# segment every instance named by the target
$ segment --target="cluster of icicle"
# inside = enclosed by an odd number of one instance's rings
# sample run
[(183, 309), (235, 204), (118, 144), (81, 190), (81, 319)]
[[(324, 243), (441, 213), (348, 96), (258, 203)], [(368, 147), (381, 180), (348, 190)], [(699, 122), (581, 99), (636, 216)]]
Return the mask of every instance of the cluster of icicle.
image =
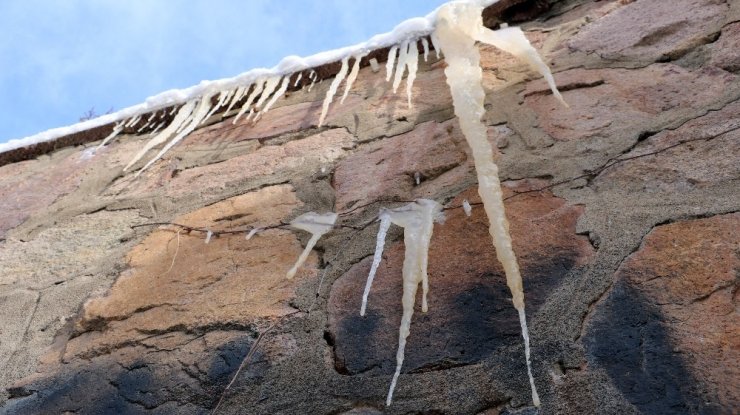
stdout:
[[(195, 129), (207, 122), (216, 111), (225, 107), (222, 117), (230, 115), (233, 107), (244, 100), (233, 121), (234, 125), (246, 113), (246, 119), (256, 123), (287, 91), (291, 83), (291, 74), (286, 75), (266, 75), (251, 83), (223, 91), (209, 93), (191, 100), (167, 113), (167, 110), (156, 111), (150, 114), (142, 126), (137, 129), (137, 133), (151, 128), (151, 138), (130, 161), (124, 168), (126, 172), (155, 147), (167, 143), (135, 174), (138, 176)], [(393, 77), (393, 93), (397, 92), (405, 73), (407, 73), (406, 93), (409, 107), (412, 107), (412, 89), (418, 68), (419, 51), (418, 46), (419, 39), (411, 39), (391, 48), (386, 68), (387, 72), (386, 81), (390, 82)], [(352, 56), (343, 57), (340, 69), (334, 78), (324, 98), (318, 124), (319, 128), (324, 124), (327, 114), (341, 83), (345, 81), (344, 89), (340, 102), (340, 106), (345, 101), (359, 73), (361, 60), (369, 54), (365, 52)], [(102, 141), (98, 148), (105, 146), (126, 128), (135, 126), (143, 119), (141, 114), (116, 124), (111, 134)], [(429, 42), (424, 36), (421, 40), (424, 61), (428, 60), (429, 50)], [(311, 71), (308, 76), (310, 80), (308, 91), (312, 89), (318, 78), (316, 71)], [(298, 86), (303, 73), (299, 72), (292, 85)], [(374, 58), (368, 61), (375, 71), (379, 65)], [(174, 114), (174, 118), (168, 125), (161, 119)], [(431, 39), (439, 58), (439, 52), (434, 35)], [(353, 59), (352, 70), (349, 69), (350, 59)]]

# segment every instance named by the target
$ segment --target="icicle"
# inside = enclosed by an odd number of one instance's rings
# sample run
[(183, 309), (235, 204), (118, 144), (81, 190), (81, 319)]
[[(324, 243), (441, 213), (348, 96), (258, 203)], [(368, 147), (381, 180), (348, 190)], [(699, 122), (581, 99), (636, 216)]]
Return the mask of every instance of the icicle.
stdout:
[(416, 187), (417, 186), (420, 184), (421, 180), (421, 176), (419, 172), (415, 172), (414, 175), (414, 179)]
[(391, 405), (393, 393), (404, 361), (404, 352), (407, 338), (410, 333), (410, 325), (414, 310), (414, 303), (419, 283), (422, 283), (422, 311), (427, 312), (428, 277), (427, 273), (428, 261), (428, 251), (432, 234), (434, 220), (440, 217), (442, 209), (441, 205), (433, 200), (420, 199), (415, 202), (400, 208), (386, 211), (392, 223), (404, 228), (404, 236), (405, 254), (402, 273), (403, 277), (403, 293), (402, 297), (403, 313), (399, 330), (399, 343), (396, 357), (397, 361), (396, 369), (387, 396), (386, 405)]
[(247, 240), (249, 240), (259, 232), (262, 231), (262, 228), (252, 228), (247, 234), (245, 238)]
[(313, 87), (315, 83), (317, 78), (317, 74), (316, 72), (312, 70), (309, 76), (309, 77), (311, 80), (311, 84), (309, 85), (308, 92), (310, 92)]
[(258, 117), (262, 114), (268, 112), (271, 107), (275, 104), (277, 100), (283, 96), (287, 90), (289, 85), (289, 76), (285, 76), (282, 83), (280, 87), (265, 106)]
[(339, 72), (331, 84), (329, 89), (325, 97), (322, 107), (322, 111), (319, 119), (318, 126), (321, 127), (327, 114), (330, 105), (337, 90), (339, 85), (344, 79), (347, 74), (348, 70), (348, 63), (349, 57), (344, 57), (341, 62), (341, 67)]
[(154, 112), (150, 114), (143, 126), (139, 128), (136, 132), (137, 132), (137, 134), (141, 132), (147, 127), (149, 126), (155, 117), (156, 113), (157, 112)]
[(428, 41), (426, 37), (422, 37), (421, 39), (423, 50), (424, 55), (423, 56), (425, 62), (429, 61), (428, 60), (429, 50), (429, 45)]
[(398, 53), (399, 48), (398, 46), (394, 46), (389, 50), (388, 59), (386, 65), (386, 82), (390, 81), (391, 78), (393, 74), (394, 65), (396, 57), (397, 51)]
[(401, 81), (404, 74), (409, 54), (408, 52), (409, 46), (409, 42), (404, 42), (400, 47), (398, 60), (395, 71), (395, 76), (393, 84), (393, 90), (394, 94), (396, 93)]
[(165, 154), (165, 153), (196, 128), (201, 122), (210, 109), (210, 102), (213, 95), (212, 93), (201, 98), (200, 102), (191, 115), (189, 124), (163, 147), (157, 155), (153, 158), (141, 169), (136, 174), (137, 177), (139, 175), (145, 170)]
[(148, 141), (145, 145), (131, 160), (122, 170), (126, 171), (137, 162), (152, 148), (166, 141), (190, 116), (195, 108), (197, 100), (191, 100), (181, 107), (172, 122), (163, 130)]
[(243, 97), (249, 87), (249, 85), (242, 85), (244, 86), (239, 86), (234, 94), (229, 105), (222, 115), (222, 118), (227, 116), (228, 114), (236, 103)]
[(518, 264), (513, 250), (503, 203), (503, 194), (498, 176), (498, 168), (493, 159), (493, 149), (487, 138), (486, 127), (481, 121), (481, 116), (485, 113), (484, 104), (485, 95), (482, 85), (482, 71), (480, 65), (480, 55), (475, 44), (476, 40), (493, 44), (506, 50), (540, 68), (541, 59), (533, 57), (536, 53), (519, 29), (511, 33), (511, 28), (502, 29), (498, 34), (482, 26), (482, 6), (468, 3), (451, 3), (441, 7), (438, 12), (437, 25), (434, 34), (437, 38), (446, 58), (447, 66), (445, 73), (452, 94), (454, 110), (466, 139), (471, 148), (478, 177), (480, 195), (490, 224), (489, 229), (498, 258), (504, 268), (508, 286), (512, 294), (514, 307), (518, 310), (525, 347), (525, 355), (534, 406), (540, 405), (531, 370), (528, 329), (527, 330), (522, 280)]
[(381, 209), (381, 212), (379, 216), (380, 223), (376, 240), (376, 247), (371, 268), (368, 277), (362, 299), (360, 315), (364, 317), (366, 310), (367, 302), (370, 290), (376, 273), (382, 258), (382, 253), (384, 248), (386, 235), (391, 224), (391, 220), (390, 216), (385, 209)]
[(416, 41), (412, 41), (409, 45), (409, 48), (406, 60), (406, 65), (408, 68), (409, 75), (408, 73), (406, 88), (407, 86), (407, 94), (408, 104), (409, 108), (412, 108), (412, 90), (413, 84), (415, 80), (418, 68), (418, 57), (419, 53)]
[(441, 52), (439, 45), (439, 40), (435, 32), (433, 32), (430, 37), (431, 43), (434, 49), (435, 49), (436, 57), (438, 59), (440, 59), (441, 55), (440, 56)]
[(321, 237), (332, 229), (338, 216), (336, 213), (330, 213), (320, 214), (313, 212), (309, 212), (295, 218), (290, 224), (292, 227), (306, 231), (312, 234), (305, 248), (292, 268), (287, 273), (286, 277), (291, 280), (308, 257), (310, 252)]
[(178, 109), (177, 106), (174, 106), (171, 111), (170, 111), (168, 115), (172, 115), (175, 114), (175, 113), (177, 110)]
[(302, 77), (302, 72), (300, 72), (297, 77), (293, 85), (295, 87), (297, 87)]
[(522, 31), (519, 27), (507, 27), (494, 31), (483, 27), (474, 34), (474, 39), (484, 43), (487, 43), (513, 55), (519, 59), (525, 62), (534, 70), (538, 71), (546, 80), (553, 94), (565, 107), (569, 107), (556, 87), (553, 76), (549, 68), (543, 61), (536, 50), (527, 39)]
[(129, 120), (124, 126), (124, 128), (127, 128), (132, 127), (141, 119), (141, 115), (138, 115), (130, 119)]
[(354, 64), (345, 84), (344, 92), (341, 101), (340, 99), (340, 104), (344, 104), (343, 103), (347, 97), (350, 90), (359, 73), (361, 60), (367, 53), (360, 55), (354, 57), (355, 61)]
[(97, 150), (103, 147), (104, 146), (119, 134), (123, 131), (123, 121), (121, 121), (114, 126), (113, 130), (99, 145), (96, 149)]
[(219, 93), (219, 97), (217, 103), (211, 109), (203, 119), (202, 118), (201, 124), (207, 121), (224, 103), (224, 102), (226, 98), (227, 100), (231, 93), (231, 91), (223, 91)]
[(372, 72), (377, 73), (380, 69), (378, 62), (376, 58), (371, 58), (369, 61), (369, 63), (371, 67)]
[(274, 76), (267, 79), (263, 90), (259, 98), (254, 106), (254, 112), (250, 112), (247, 119), (251, 118), (253, 114), (259, 114), (259, 111), (262, 106), (267, 100), (276, 88), (281, 79), (281, 76)]
[(470, 217), (472, 214), (472, 208), (468, 200), (466, 198), (463, 202), (462, 206), (466, 216)]
[(207, 230), (207, 236), (206, 234), (205, 244), (209, 244), (213, 235), (213, 232), (211, 230)]
[(236, 116), (232, 124), (236, 124), (238, 120), (246, 111), (250, 109), (251, 105), (256, 98), (262, 91), (266, 82), (264, 78), (263, 78), (256, 81), (254, 85), (254, 89), (248, 97), (246, 101)]

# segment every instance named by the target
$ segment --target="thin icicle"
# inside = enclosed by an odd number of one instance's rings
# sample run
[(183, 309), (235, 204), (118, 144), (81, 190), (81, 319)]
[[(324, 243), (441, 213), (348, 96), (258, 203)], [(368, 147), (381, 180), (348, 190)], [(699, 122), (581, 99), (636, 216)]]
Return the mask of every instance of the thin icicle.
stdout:
[(119, 134), (123, 131), (124, 126), (123, 125), (123, 121), (121, 121), (114, 126), (113, 130), (99, 145), (96, 149), (96, 150), (101, 148), (104, 146)]
[(285, 76), (282, 83), (280, 87), (265, 106), (263, 110), (260, 113), (260, 115), (268, 112), (271, 107), (275, 104), (277, 100), (283, 96), (287, 90), (289, 85), (289, 76)]
[(418, 57), (419, 53), (416, 41), (412, 41), (409, 45), (409, 49), (406, 60), (406, 64), (409, 73), (407, 79), (407, 94), (408, 104), (409, 108), (412, 108), (412, 88), (417, 74), (418, 66)]
[(248, 110), (249, 110), (252, 104), (258, 95), (263, 91), (266, 80), (263, 78), (257, 80), (252, 91), (248, 97), (247, 100), (237, 114), (232, 124), (236, 124), (239, 118)]
[(189, 124), (163, 147), (157, 155), (153, 158), (141, 169), (136, 173), (136, 177), (144, 171), (160, 158), (175, 145), (196, 128), (201, 122), (210, 109), (210, 101), (213, 95), (212, 93), (201, 98), (197, 108), (193, 112), (190, 118)]
[(466, 216), (470, 217), (472, 214), (472, 208), (468, 200), (466, 198), (463, 202), (462, 206)]
[(395, 74), (393, 85), (393, 90), (394, 94), (396, 93), (401, 81), (404, 74), (409, 54), (409, 42), (405, 42), (400, 46), (398, 61), (396, 65)]
[(295, 87), (297, 87), (302, 77), (302, 72), (300, 72), (297, 77), (293, 85)]
[(246, 235), (245, 239), (248, 240), (249, 240), (259, 232), (263, 230), (263, 229), (258, 227), (250, 230)]
[(170, 111), (168, 115), (172, 115), (176, 113), (175, 112), (179, 109), (178, 108), (176, 105), (175, 107), (173, 107), (171, 111)]
[(386, 405), (390, 405), (395, 387), (397, 383), (403, 363), (406, 340), (410, 332), (411, 319), (414, 312), (414, 304), (419, 283), (421, 283), (423, 291), (422, 300), (422, 311), (426, 312), (427, 308), (428, 277), (427, 273), (428, 253), (435, 219), (439, 218), (442, 211), (441, 205), (433, 200), (420, 199), (415, 202), (400, 208), (387, 211), (391, 222), (404, 228), (404, 236), (405, 254), (402, 273), (403, 277), (403, 291), (402, 298), (403, 312), (399, 329), (399, 341), (396, 357), (397, 363), (395, 372), (387, 395)]
[(440, 59), (441, 55), (441, 50), (439, 46), (439, 40), (435, 32), (430, 35), (431, 44), (435, 50), (437, 60), (438, 59)]
[(259, 98), (254, 106), (255, 110), (259, 110), (262, 106), (267, 100), (277, 87), (281, 79), (281, 76), (274, 76), (269, 78), (268, 78), (266, 82), (263, 90)]
[(227, 116), (228, 114), (236, 103), (243, 97), (249, 87), (249, 85), (242, 85), (244, 86), (239, 86), (233, 96), (229, 105), (225, 111), (223, 113), (222, 118)]
[(137, 124), (140, 119), (141, 119), (141, 115), (137, 115), (129, 120), (124, 126), (126, 128), (132, 127)]
[(308, 88), (307, 92), (310, 92), (313, 87), (315, 83), (315, 79), (313, 80), (312, 80)]
[(232, 91), (223, 91), (219, 93), (219, 97), (216, 105), (214, 105), (208, 113), (203, 119), (201, 122), (201, 124), (207, 121), (225, 102), (230, 96)]
[(388, 59), (386, 65), (386, 82), (390, 81), (392, 76), (397, 53), (399, 49), (399, 46), (394, 46), (389, 50)]
[(340, 105), (343, 104), (348, 95), (351, 88), (359, 73), (360, 67), (360, 63), (362, 58), (367, 55), (367, 53), (360, 55), (354, 57), (355, 61), (345, 84), (345, 87), (343, 95), (340, 101)]
[(385, 209), (381, 209), (381, 212), (379, 216), (380, 223), (376, 240), (376, 247), (371, 268), (367, 280), (362, 299), (360, 315), (363, 316), (365, 315), (369, 293), (377, 270), (382, 259), (382, 255), (385, 243), (386, 234), (391, 224), (391, 220), (390, 216)]
[(423, 57), (425, 62), (429, 61), (428, 60), (429, 50), (429, 43), (426, 37), (422, 37), (421, 39), (423, 50)]
[(371, 67), (372, 72), (377, 73), (380, 69), (378, 62), (376, 58), (371, 58), (369, 61), (369, 63)]
[(163, 130), (148, 141), (145, 145), (131, 160), (124, 168), (124, 172), (127, 170), (137, 162), (152, 148), (166, 141), (189, 118), (196, 106), (197, 100), (191, 100), (181, 107), (172, 122)]
[(213, 232), (211, 230), (207, 230), (207, 234), (205, 240), (205, 244), (209, 244), (213, 235)]
[(487, 43), (513, 55), (519, 59), (525, 62), (534, 70), (538, 71), (546, 80), (553, 94), (565, 107), (569, 107), (556, 87), (553, 76), (548, 66), (544, 63), (536, 49), (531, 44), (519, 27), (507, 27), (494, 31), (483, 27), (474, 34), (474, 38), (480, 42)]
[(290, 224), (292, 227), (306, 231), (312, 234), (305, 248), (292, 268), (287, 272), (286, 277), (291, 280), (305, 261), (313, 248), (317, 242), (321, 237), (332, 229), (338, 216), (336, 213), (330, 213), (320, 214), (313, 212), (309, 212), (295, 218)]
[(155, 117), (156, 113), (157, 112), (152, 112), (154, 113), (151, 113), (144, 124), (136, 131), (138, 133), (137, 134), (141, 132), (146, 128), (151, 125), (151, 123)]
[(341, 62), (341, 66), (340, 70), (335, 77), (331, 84), (329, 89), (326, 94), (322, 107), (322, 111), (319, 119), (318, 126), (321, 127), (328, 112), (329, 107), (340, 84), (346, 76), (348, 71), (348, 63), (349, 57), (344, 57)]

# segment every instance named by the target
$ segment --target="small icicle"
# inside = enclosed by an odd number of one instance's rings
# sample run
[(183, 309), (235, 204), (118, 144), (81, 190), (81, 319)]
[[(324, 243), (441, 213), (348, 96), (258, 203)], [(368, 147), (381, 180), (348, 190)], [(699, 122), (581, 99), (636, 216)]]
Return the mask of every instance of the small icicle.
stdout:
[(519, 27), (504, 27), (495, 31), (482, 27), (474, 36), (476, 40), (487, 43), (513, 55), (519, 59), (525, 62), (534, 70), (538, 71), (546, 80), (554, 96), (567, 108), (570, 108), (557, 89), (553, 76), (549, 68), (543, 61), (536, 50), (531, 44)]
[(378, 62), (376, 58), (371, 58), (369, 61), (370, 66), (373, 73), (377, 73), (380, 69)]
[(406, 65), (408, 68), (409, 75), (408, 73), (406, 88), (407, 86), (407, 94), (408, 104), (409, 108), (412, 108), (412, 88), (417, 74), (418, 66), (418, 57), (419, 53), (416, 41), (412, 41), (409, 45), (409, 49), (406, 60)]
[(321, 127), (328, 112), (329, 107), (340, 84), (347, 74), (348, 70), (348, 63), (349, 57), (344, 57), (341, 62), (341, 67), (339, 72), (331, 84), (329, 89), (325, 97), (322, 107), (322, 111), (319, 119), (318, 126)]
[(468, 200), (466, 198), (463, 202), (462, 206), (466, 216), (470, 217), (472, 214), (472, 208)]
[(211, 240), (213, 233), (211, 230), (207, 230), (206, 238), (205, 240), (205, 244), (209, 244), (209, 243)]
[(394, 46), (389, 50), (388, 59), (386, 65), (386, 82), (390, 81), (392, 76), (397, 53), (399, 49), (399, 46)]
[(249, 87), (249, 85), (242, 85), (244, 86), (239, 86), (233, 96), (229, 105), (225, 111), (223, 112), (222, 117), (226, 117), (233, 107), (244, 95)]
[[(255, 112), (260, 109), (270, 96), (277, 87), (279, 82), (280, 82), (281, 78), (280, 76), (274, 76), (269, 78), (266, 82), (262, 93), (257, 101), (254, 106)], [(250, 112), (250, 116), (246, 117), (249, 119), (252, 115)]]
[(238, 120), (246, 111), (250, 109), (251, 105), (258, 95), (263, 91), (266, 80), (262, 78), (257, 80), (254, 86), (253, 90), (248, 97), (247, 100), (237, 114), (232, 124), (236, 124)]
[(277, 100), (283, 96), (287, 90), (289, 86), (289, 76), (285, 76), (282, 83), (280, 87), (265, 106), (258, 117), (262, 114), (268, 112), (271, 107), (275, 104)]
[(298, 86), (300, 81), (302, 77), (302, 72), (299, 72), (299, 73), (293, 85), (295, 87), (297, 87)]
[(126, 171), (142, 158), (150, 149), (166, 141), (190, 116), (195, 108), (197, 100), (191, 100), (181, 107), (172, 122), (158, 134), (154, 135), (136, 155), (131, 160), (122, 170)]
[(226, 98), (227, 100), (231, 93), (231, 91), (223, 91), (219, 93), (219, 97), (217, 103), (211, 109), (207, 114), (207, 115), (202, 118), (201, 124), (207, 121), (224, 103), (224, 102)]
[(311, 81), (310, 86), (309, 84), (308, 92), (310, 92), (314, 85), (316, 81), (318, 76), (316, 72), (312, 70), (309, 76), (309, 78)]
[(330, 213), (320, 214), (313, 212), (309, 212), (295, 218), (290, 224), (292, 227), (306, 231), (312, 234), (305, 248), (292, 268), (287, 273), (286, 278), (291, 279), (294, 277), (298, 270), (306, 260), (311, 251), (317, 242), (321, 237), (332, 229), (338, 216), (336, 213)]
[(249, 240), (259, 232), (260, 232), (264, 229), (258, 227), (250, 230), (246, 235), (245, 239), (248, 240)]
[(414, 304), (419, 283), (422, 283), (422, 311), (427, 312), (428, 277), (427, 273), (428, 259), (428, 251), (432, 235), (434, 219), (441, 217), (442, 205), (432, 200), (420, 199), (415, 202), (400, 208), (387, 211), (392, 223), (404, 228), (404, 236), (405, 254), (402, 273), (403, 277), (403, 293), (402, 297), (403, 313), (399, 330), (399, 342), (396, 356), (397, 364), (385, 405), (390, 405), (395, 387), (398, 380), (404, 359), (404, 352), (407, 338), (410, 333), (410, 325), (414, 310)]
[(124, 126), (124, 128), (127, 128), (132, 127), (141, 119), (141, 115), (137, 115), (129, 120)]
[(421, 176), (419, 172), (415, 172), (414, 175), (414, 179), (416, 187), (417, 186), (420, 184), (421, 180)]
[(364, 54), (353, 57), (355, 58), (354, 64), (345, 84), (345, 87), (343, 95), (340, 101), (340, 106), (345, 101), (352, 86), (358, 75), (360, 69), (360, 65), (361, 59), (367, 54)]
[(407, 41), (402, 44), (400, 48), (399, 53), (398, 61), (396, 65), (394, 82), (393, 83), (393, 90), (394, 94), (397, 93), (397, 90), (400, 85), (402, 78), (404, 74), (408, 58), (409, 52), (409, 42)]
[(426, 37), (422, 37), (421, 39), (423, 50), (423, 57), (425, 62), (429, 61), (428, 60), (429, 50), (429, 43)]
[(145, 123), (136, 131), (138, 133), (137, 134), (141, 132), (150, 125), (154, 118), (155, 118), (156, 112), (154, 112), (150, 114)]
[(119, 134), (123, 131), (124, 126), (123, 125), (123, 121), (121, 121), (114, 126), (113, 130), (99, 145), (96, 149), (96, 151), (104, 146)]
[(430, 37), (431, 43), (434, 49), (435, 49), (436, 57), (438, 59), (440, 59), (441, 55), (441, 50), (439, 46), (439, 40), (436, 34), (436, 33), (433, 32)]
[(390, 216), (385, 209), (381, 209), (381, 213), (379, 215), (380, 223), (376, 240), (376, 247), (371, 268), (367, 280), (362, 299), (360, 315), (363, 316), (365, 315), (369, 293), (377, 270), (382, 259), (382, 253), (384, 248), (386, 235), (391, 224), (391, 220)]
[(196, 128), (201, 122), (210, 109), (210, 101), (213, 94), (209, 94), (201, 98), (201, 101), (191, 115), (189, 124), (164, 146), (157, 155), (153, 158), (141, 169), (136, 174), (137, 177), (145, 170), (160, 158), (175, 145)]

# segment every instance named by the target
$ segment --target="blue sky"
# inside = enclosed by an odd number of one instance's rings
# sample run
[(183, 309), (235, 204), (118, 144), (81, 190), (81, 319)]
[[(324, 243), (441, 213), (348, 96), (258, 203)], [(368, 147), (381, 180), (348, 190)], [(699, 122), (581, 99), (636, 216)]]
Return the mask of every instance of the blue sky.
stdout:
[(142, 102), (148, 97), (169, 89), (190, 87), (202, 80), (230, 77), (256, 67), (272, 67), (287, 55), (307, 55), (361, 42), (378, 33), (386, 32), (407, 18), (426, 15), (446, 0), (8, 0), (0, 0), (0, 142), (31, 135), (51, 128), (73, 124), (92, 107), (99, 114), (111, 109), (117, 110)]

